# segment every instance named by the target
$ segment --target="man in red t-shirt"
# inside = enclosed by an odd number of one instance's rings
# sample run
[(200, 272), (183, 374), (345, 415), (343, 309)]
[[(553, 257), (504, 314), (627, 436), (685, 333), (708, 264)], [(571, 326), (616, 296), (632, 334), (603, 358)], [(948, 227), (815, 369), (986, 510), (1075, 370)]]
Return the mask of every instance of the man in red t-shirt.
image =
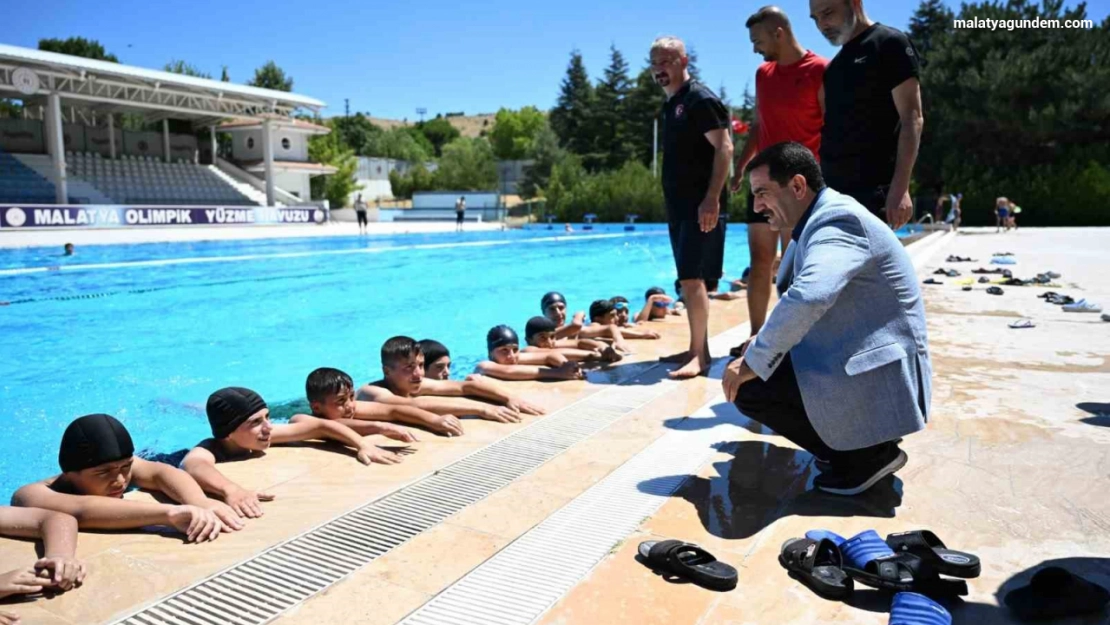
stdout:
[[(790, 141), (801, 143), (817, 156), (820, 144), (824, 113), (824, 97), (823, 78), (828, 61), (801, 46), (793, 34), (788, 16), (779, 7), (767, 6), (754, 13), (746, 22), (755, 53), (761, 54), (765, 61), (756, 72), (756, 118), (750, 129), (747, 141), (736, 162), (732, 187), (733, 193), (740, 189), (746, 166), (759, 152), (778, 143)], [(784, 251), (792, 236), (789, 230), (773, 232), (764, 215), (754, 211), (754, 199), (749, 191), (747, 216), (751, 269), (747, 285), (747, 298), (752, 337), (757, 333), (765, 321), (771, 293), (773, 272), (780, 239)]]

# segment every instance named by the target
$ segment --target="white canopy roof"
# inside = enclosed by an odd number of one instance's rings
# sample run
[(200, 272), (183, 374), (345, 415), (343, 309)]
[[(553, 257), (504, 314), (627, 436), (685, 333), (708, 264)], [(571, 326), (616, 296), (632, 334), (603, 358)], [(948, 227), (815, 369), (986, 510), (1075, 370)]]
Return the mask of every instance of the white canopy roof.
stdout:
[(162, 111), (169, 117), (189, 119), (206, 124), (229, 118), (256, 119), (276, 115), (290, 117), (298, 108), (317, 112), (326, 105), (322, 101), (302, 95), (102, 61), (51, 52), (0, 44), (0, 97), (14, 97), (32, 101), (54, 92), (59, 94), (67, 106), (85, 106), (103, 110)]

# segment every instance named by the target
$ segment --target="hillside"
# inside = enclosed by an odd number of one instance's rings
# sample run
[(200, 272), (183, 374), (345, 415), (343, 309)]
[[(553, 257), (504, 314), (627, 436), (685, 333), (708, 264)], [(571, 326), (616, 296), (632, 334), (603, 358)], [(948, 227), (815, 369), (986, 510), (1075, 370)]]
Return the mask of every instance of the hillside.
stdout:
[[(451, 125), (460, 131), (462, 136), (472, 138), (480, 136), (482, 130), (490, 131), (494, 122), (495, 113), (452, 117), (447, 118)], [(368, 119), (374, 124), (383, 128), (388, 129), (400, 126), (415, 124), (412, 119), (406, 121), (400, 120), (371, 117)]]

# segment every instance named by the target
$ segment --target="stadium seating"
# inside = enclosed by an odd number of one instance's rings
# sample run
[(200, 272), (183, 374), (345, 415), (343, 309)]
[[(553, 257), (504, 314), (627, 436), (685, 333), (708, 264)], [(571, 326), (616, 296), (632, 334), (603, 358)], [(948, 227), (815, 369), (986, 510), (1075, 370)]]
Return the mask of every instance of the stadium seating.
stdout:
[(43, 177), (11, 155), (0, 150), (0, 203), (19, 204), (55, 204), (55, 188), (52, 182)]
[(97, 154), (75, 153), (67, 155), (67, 175), (87, 181), (104, 194), (121, 204), (190, 205), (254, 205), (249, 198), (228, 184), (207, 167), (184, 161), (165, 163), (152, 157), (124, 156), (116, 160), (104, 158)]

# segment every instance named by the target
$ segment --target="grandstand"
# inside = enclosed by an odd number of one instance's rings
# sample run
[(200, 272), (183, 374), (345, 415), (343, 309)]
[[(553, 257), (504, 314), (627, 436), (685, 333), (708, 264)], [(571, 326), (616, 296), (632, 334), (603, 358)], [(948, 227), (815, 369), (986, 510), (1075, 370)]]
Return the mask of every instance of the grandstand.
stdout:
[[(23, 100), (22, 118), (0, 120), (0, 204), (228, 205), (308, 204), (308, 176), (335, 173), (333, 168), (307, 162), (306, 133), (319, 134), (330, 129), (298, 122), (292, 117), (299, 111), (318, 113), (325, 103), (300, 95), (0, 44), (0, 96)], [(234, 131), (236, 137), (245, 128), (257, 131), (249, 140), (252, 148), (257, 144), (257, 157), (247, 162), (219, 158), (216, 133)], [(140, 118), (146, 128), (134, 130), (117, 127), (121, 113)], [(170, 134), (170, 120), (175, 120), (176, 133)], [(161, 122), (161, 132), (151, 131)]]

